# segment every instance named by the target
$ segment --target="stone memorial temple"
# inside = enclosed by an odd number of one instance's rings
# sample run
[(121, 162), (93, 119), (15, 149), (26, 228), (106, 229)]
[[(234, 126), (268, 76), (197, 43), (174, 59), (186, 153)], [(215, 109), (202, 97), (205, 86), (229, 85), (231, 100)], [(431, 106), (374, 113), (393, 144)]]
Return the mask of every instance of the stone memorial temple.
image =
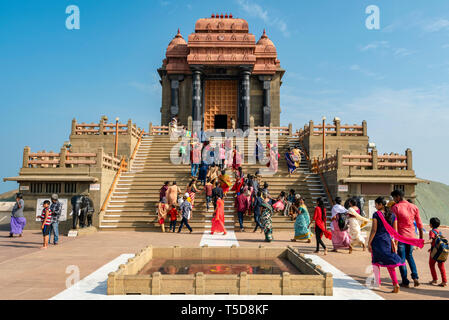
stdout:
[(253, 117), (255, 126), (280, 126), (280, 89), (284, 72), (277, 57), (276, 47), (264, 30), (259, 40), (249, 30), (248, 22), (243, 19), (235, 18), (231, 15), (213, 15), (209, 18), (203, 18), (196, 21), (194, 33), (190, 34), (186, 41), (179, 31), (168, 45), (162, 67), (158, 69), (162, 91), (161, 125), (167, 125), (173, 116), (177, 115), (181, 124), (187, 125), (189, 115), (195, 121), (200, 121), (204, 130), (217, 129), (231, 129), (234, 122), (236, 128), (247, 130), (250, 126), (250, 118)]

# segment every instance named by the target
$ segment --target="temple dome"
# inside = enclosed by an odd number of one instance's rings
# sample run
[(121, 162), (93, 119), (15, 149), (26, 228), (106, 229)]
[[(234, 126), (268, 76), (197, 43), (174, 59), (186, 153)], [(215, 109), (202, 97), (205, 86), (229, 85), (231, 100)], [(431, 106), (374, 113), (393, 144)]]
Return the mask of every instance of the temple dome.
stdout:
[(169, 44), (169, 48), (170, 46), (183, 45), (187, 45), (187, 43), (184, 39), (180, 33), (179, 27), (178, 29), (178, 33), (176, 35)]
[(276, 53), (276, 48), (273, 42), (270, 40), (266, 34), (266, 32), (264, 28), (263, 34), (259, 40), (256, 45), (256, 52), (269, 52)]

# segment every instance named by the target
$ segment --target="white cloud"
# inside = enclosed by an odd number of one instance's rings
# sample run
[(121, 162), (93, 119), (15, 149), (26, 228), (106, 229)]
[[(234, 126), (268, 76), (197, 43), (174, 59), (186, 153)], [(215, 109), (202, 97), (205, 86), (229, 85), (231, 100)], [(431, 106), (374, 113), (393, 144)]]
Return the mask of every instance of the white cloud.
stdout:
[(393, 54), (396, 56), (401, 56), (401, 57), (410, 55), (414, 53), (414, 52), (405, 48), (397, 48), (393, 49)]
[(389, 48), (390, 46), (388, 41), (377, 41), (373, 42), (364, 46), (360, 47), (360, 51), (364, 51), (381, 48)]
[(363, 68), (357, 64), (354, 64), (349, 67), (349, 70), (353, 71), (358, 72), (366, 76), (380, 80), (384, 79), (385, 77), (378, 73), (373, 72), (365, 68)]
[(428, 32), (437, 32), (443, 30), (449, 30), (449, 20), (440, 18), (439, 19), (426, 23), (423, 27), (424, 30)]
[(443, 47), (441, 48), (447, 49), (445, 48), (449, 48), (449, 44), (445, 44), (441, 46)]
[(280, 30), (285, 37), (289, 37), (290, 35), (289, 29), (286, 22), (280, 18), (269, 15), (268, 11), (262, 8), (259, 4), (245, 0), (236, 0), (237, 3), (243, 11), (244, 11), (249, 15), (256, 18), (263, 20), (266, 25), (273, 26)]

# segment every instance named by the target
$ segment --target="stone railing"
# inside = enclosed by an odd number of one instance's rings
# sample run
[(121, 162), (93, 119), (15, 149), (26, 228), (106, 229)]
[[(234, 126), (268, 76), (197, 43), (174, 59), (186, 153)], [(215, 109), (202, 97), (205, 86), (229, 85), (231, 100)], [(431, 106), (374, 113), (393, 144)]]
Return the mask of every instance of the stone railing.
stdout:
[(257, 135), (261, 135), (265, 134), (268, 135), (272, 134), (276, 134), (284, 136), (291, 136), (292, 134), (292, 124), (289, 124), (289, 126), (279, 126), (281, 127), (270, 126), (266, 127), (262, 126), (257, 126), (252, 128)]
[(157, 135), (168, 135), (169, 133), (169, 126), (154, 126), (152, 125), (154, 124), (150, 123), (149, 128), (149, 134), (150, 136)]
[[(340, 120), (336, 119), (333, 124), (324, 124), (324, 131), (326, 136), (367, 136), (367, 122), (363, 121), (361, 125), (353, 124), (355, 125), (350, 125), (346, 124), (342, 125)], [(296, 131), (296, 133), (292, 135), (302, 140), (311, 135), (314, 136), (318, 136), (323, 134), (323, 124), (317, 125), (311, 120), (307, 126), (306, 124), (302, 129)]]
[(131, 135), (136, 138), (140, 136), (142, 129), (138, 128), (137, 125), (132, 123), (132, 120), (128, 120), (127, 124), (117, 123), (119, 124), (107, 123), (107, 118), (102, 118), (99, 123), (88, 123), (90, 124), (83, 123), (78, 123), (75, 118), (72, 121), (72, 126), (71, 135), (115, 135), (117, 131), (119, 135)]
[(48, 152), (43, 151), (32, 153), (29, 147), (25, 147), (23, 154), (23, 168), (63, 168), (88, 167), (95, 166), (115, 171), (119, 170), (120, 166), (121, 160), (111, 155), (105, 154), (102, 147), (98, 149), (97, 153), (73, 153), (68, 151), (66, 147), (61, 148), (60, 153)]
[(312, 168), (313, 172), (325, 172), (348, 168), (366, 170), (413, 170), (412, 163), (412, 151), (409, 149), (406, 150), (405, 155), (393, 154), (393, 153), (381, 155), (380, 156), (375, 148), (371, 153), (361, 155), (343, 154), (339, 149), (335, 155), (328, 155), (323, 159), (316, 158), (312, 160)]

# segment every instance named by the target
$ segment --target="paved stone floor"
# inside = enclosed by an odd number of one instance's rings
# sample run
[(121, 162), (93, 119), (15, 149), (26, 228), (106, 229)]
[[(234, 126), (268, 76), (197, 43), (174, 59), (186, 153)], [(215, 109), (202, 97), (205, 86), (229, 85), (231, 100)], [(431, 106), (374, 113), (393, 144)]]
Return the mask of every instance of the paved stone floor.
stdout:
[[(81, 280), (123, 254), (134, 253), (148, 245), (163, 246), (179, 245), (186, 246), (197, 246), (208, 241), (204, 239), (204, 232), (197, 231), (192, 234), (187, 232), (180, 234), (153, 232), (100, 232), (75, 239), (62, 236), (58, 246), (51, 245), (48, 250), (40, 250), (42, 238), (41, 233), (34, 231), (25, 231), (23, 238), (8, 238), (8, 232), (2, 228), (0, 232), (0, 299), (49, 299), (66, 289), (66, 280), (70, 274), (66, 273), (68, 266), (78, 266)], [(428, 264), (428, 253), (426, 248), (414, 252), (422, 285), (417, 288), (403, 289), (400, 294), (394, 294), (388, 293), (392, 290), (391, 281), (386, 270), (382, 270), (383, 287), (374, 291), (385, 299), (449, 299), (449, 289), (432, 286), (427, 284), (431, 279)], [(363, 284), (370, 275), (370, 254), (357, 248), (350, 256), (346, 250), (336, 253), (329, 252), (326, 257), (321, 252), (319, 256), (344, 273)], [(271, 244), (263, 242), (263, 234), (248, 232), (234, 232), (239, 246), (285, 246), (292, 245), (305, 254), (313, 254), (315, 247), (315, 242), (310, 244), (295, 242), (290, 242), (291, 232), (274, 232), (274, 240)], [(331, 249), (331, 243), (325, 239), (326, 245)], [(234, 236), (230, 242), (235, 243)], [(228, 239), (224, 239), (227, 244)]]

